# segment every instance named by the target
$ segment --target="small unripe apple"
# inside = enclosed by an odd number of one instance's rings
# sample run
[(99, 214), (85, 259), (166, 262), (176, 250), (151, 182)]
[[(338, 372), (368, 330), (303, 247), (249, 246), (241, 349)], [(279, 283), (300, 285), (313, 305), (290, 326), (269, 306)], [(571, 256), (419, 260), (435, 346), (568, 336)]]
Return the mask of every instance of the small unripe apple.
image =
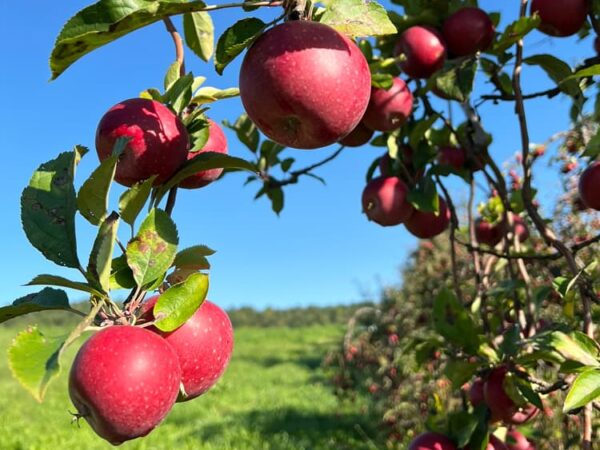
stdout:
[(540, 15), (541, 22), (538, 29), (544, 33), (556, 37), (567, 37), (575, 34), (581, 29), (585, 22), (587, 16), (589, 5), (587, 0), (532, 0), (530, 10), (532, 14), (536, 12)]
[(374, 131), (363, 124), (362, 120), (349, 134), (339, 141), (339, 143), (345, 146), (350, 147), (359, 147), (368, 143), (373, 135)]
[(480, 378), (476, 378), (472, 383), (470, 387), (468, 392), (469, 400), (473, 407), (476, 407), (484, 403), (485, 399), (484, 398), (484, 381)]
[(98, 125), (95, 142), (98, 156), (101, 161), (111, 156), (116, 142), (118, 138), (128, 138), (129, 141), (119, 159), (115, 175), (115, 181), (125, 186), (131, 186), (152, 176), (157, 175), (154, 185), (162, 184), (176, 172), (186, 160), (189, 147), (189, 137), (184, 125), (172, 111), (162, 104), (156, 101), (142, 98), (133, 98), (119, 103), (110, 108), (101, 119)]
[[(208, 139), (201, 149), (193, 149), (188, 154), (188, 161), (204, 152), (228, 153), (227, 142), (226, 137), (219, 125), (212, 120), (208, 118)], [(203, 187), (218, 179), (223, 171), (223, 168), (215, 168), (201, 171), (183, 180), (178, 186), (188, 189), (194, 189)]]
[(482, 218), (478, 218), (475, 223), (475, 233), (477, 240), (480, 244), (485, 244), (492, 247), (498, 244), (502, 239), (506, 233), (506, 228), (504, 220), (494, 224), (493, 224)]
[(428, 78), (437, 71), (442, 68), (446, 59), (446, 45), (440, 33), (436, 30), (428, 26), (412, 26), (403, 32), (396, 44), (394, 51), (394, 56), (404, 55), (404, 59), (399, 62), (399, 66), (404, 73), (413, 78)]
[(415, 236), (421, 239), (430, 239), (440, 234), (446, 230), (450, 222), (451, 217), (451, 213), (443, 199), (439, 197), (439, 211), (437, 215), (432, 212), (426, 212), (415, 209), (412, 215), (406, 220), (405, 225), (408, 231)]
[(408, 450), (456, 450), (456, 447), (452, 441), (447, 437), (443, 435), (431, 432), (425, 432), (414, 439), (409, 445)]
[(508, 450), (535, 450), (535, 446), (527, 440), (525, 436), (518, 431), (514, 429), (510, 429), (507, 433), (506, 442)]
[(241, 66), (239, 82), (241, 100), (250, 118), (265, 135), (280, 144), (295, 148), (308, 149), (323, 147), (339, 140), (350, 133), (359, 123), (367, 107), (371, 90), (371, 76), (367, 61), (355, 43), (327, 25), (310, 21), (296, 20), (283, 23), (270, 29), (258, 38), (249, 49)]
[(365, 188), (362, 195), (362, 207), (369, 220), (373, 221), (383, 226), (393, 226), (402, 223), (410, 217), (413, 212), (413, 206), (407, 201), (408, 189), (405, 183), (397, 177), (382, 177), (376, 178), (370, 181)]
[(439, 149), (438, 157), (438, 161), (440, 165), (450, 166), (456, 170), (460, 170), (464, 168), (466, 161), (466, 153), (464, 149), (460, 147), (444, 146)]
[[(182, 326), (171, 332), (163, 332), (154, 327), (150, 327), (151, 331), (159, 334), (175, 350), (181, 367), (181, 380), (186, 396), (180, 396), (178, 401), (187, 401), (199, 396), (209, 390), (218, 380), (222, 375), (227, 367), (233, 350), (233, 329), (227, 313), (214, 303), (206, 299), (193, 315)], [(141, 312), (141, 317), (148, 321), (154, 320), (152, 309), (158, 300), (159, 296), (153, 296), (144, 303)]]
[(504, 390), (504, 381), (508, 372), (506, 367), (500, 366), (492, 370), (485, 381), (484, 388), (484, 395), (486, 403), (491, 412), (491, 422), (496, 422), (504, 420), (509, 420), (518, 410), (517, 406)]
[(181, 377), (181, 370), (176, 353), (166, 341), (156, 334), (142, 328), (131, 326), (110, 326), (98, 332), (86, 341), (78, 352), (71, 368), (69, 379), (69, 395), (78, 412), (90, 425), (98, 435), (114, 445), (118, 445), (126, 441), (147, 435), (165, 418), (177, 398)]
[(580, 176), (578, 189), (579, 191), (579, 197), (585, 206), (596, 210), (600, 210), (600, 161), (594, 161)]
[(476, 7), (465, 7), (460, 9), (447, 18), (444, 23), (442, 29), (442, 34), (450, 54), (455, 57), (474, 55), (478, 52), (486, 50), (490, 46), (493, 41), (495, 33), (495, 28), (490, 18), (486, 12)]
[(373, 130), (390, 132), (397, 129), (404, 125), (412, 112), (413, 106), (413, 95), (403, 80), (399, 78), (394, 78), (392, 87), (388, 90), (381, 88), (372, 88), (370, 100), (363, 119), (364, 124)]

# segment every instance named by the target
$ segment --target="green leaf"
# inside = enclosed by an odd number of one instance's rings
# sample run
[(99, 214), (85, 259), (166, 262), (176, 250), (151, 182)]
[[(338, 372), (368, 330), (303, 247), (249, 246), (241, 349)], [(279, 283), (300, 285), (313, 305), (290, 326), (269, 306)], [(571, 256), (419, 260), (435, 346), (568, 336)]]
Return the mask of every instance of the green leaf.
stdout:
[(72, 64), (86, 54), (131, 32), (161, 20), (169, 16), (198, 11), (204, 9), (206, 5), (203, 1), (165, 0), (101, 0), (96, 3), (81, 10), (65, 24), (57, 39), (50, 58), (50, 65), (53, 80), (61, 74)]
[(141, 225), (135, 238), (131, 240), (127, 246), (127, 262), (133, 273), (134, 278), (138, 286), (143, 286), (154, 281), (170, 267), (174, 259), (178, 242), (178, 234), (175, 224), (165, 211), (153, 208)]
[(542, 349), (549, 349), (557, 352), (569, 361), (573, 361), (585, 366), (596, 367), (600, 367), (600, 361), (596, 358), (597, 351), (592, 351), (587, 344), (580, 343), (580, 339), (574, 339), (570, 336), (560, 331), (551, 331), (553, 332), (541, 333), (535, 336), (533, 340), (536, 344), (540, 345)]
[(321, 23), (331, 26), (341, 33), (352, 37), (365, 36), (377, 36), (395, 34), (398, 32), (395, 26), (390, 20), (384, 7), (374, 1), (354, 0), (333, 0), (327, 4), (327, 9), (320, 19)]
[(590, 368), (577, 376), (570, 389), (566, 397), (563, 407), (563, 412), (568, 412), (584, 406), (600, 397), (600, 371), (596, 368)]
[(232, 98), (239, 96), (239, 88), (227, 88), (222, 90), (217, 88), (207, 86), (202, 88), (197, 91), (191, 101), (191, 103), (198, 104), (198, 105), (210, 103), (223, 99)]
[(492, 52), (496, 54), (502, 53), (515, 44), (526, 35), (536, 28), (540, 22), (540, 17), (536, 15), (534, 16), (530, 16), (522, 17), (516, 21), (507, 26), (500, 38), (496, 41), (493, 47)]
[(571, 67), (563, 61), (549, 54), (542, 54), (529, 57), (522, 60), (525, 64), (538, 66), (560, 87), (562, 91), (573, 97), (578, 97), (582, 95), (582, 93), (577, 81), (570, 79), (572, 72)]
[(55, 159), (43, 164), (34, 172), (29, 184), (22, 193), (21, 200), (21, 219), (24, 231), (30, 243), (48, 259), (59, 265), (75, 268), (79, 267), (79, 262), (77, 254), (75, 228), (76, 196), (73, 184), (75, 168), (81, 158), (87, 151), (84, 147), (76, 146), (72, 152), (64, 152)]
[(80, 212), (84, 218), (94, 225), (100, 224), (106, 216), (108, 207), (109, 196), (109, 190), (114, 177), (119, 155), (113, 155), (102, 162), (84, 183), (78, 192), (77, 201), (77, 205)]
[(137, 183), (123, 193), (119, 200), (119, 213), (123, 220), (130, 225), (133, 226), (135, 221), (148, 199), (150, 195), (153, 183), (157, 175), (153, 175), (153, 176), (141, 182)]
[(113, 251), (117, 236), (117, 231), (119, 223), (119, 215), (114, 212), (104, 220), (100, 227), (91, 252), (87, 269), (88, 276), (103, 292), (107, 293), (110, 289), (110, 282), (112, 259)]
[(283, 209), (284, 205), (284, 193), (281, 187), (271, 188), (266, 190), (267, 197), (271, 200), (271, 206), (273, 210), (278, 216)]
[(477, 69), (477, 61), (473, 59), (469, 59), (460, 62), (460, 64), (450, 66), (445, 68), (439, 72), (434, 81), (435, 88), (447, 98), (461, 102), (467, 101), (473, 89), (475, 76)]
[(206, 12), (195, 12), (183, 15), (184, 35), (187, 46), (199, 57), (204, 61), (208, 61), (212, 56), (214, 49), (214, 26), (210, 15)]
[(110, 288), (111, 290), (118, 289), (130, 289), (135, 288), (136, 284), (131, 270), (127, 263), (126, 255), (122, 255), (113, 259), (111, 265)]
[[(168, 68), (164, 78), (164, 83), (163, 83), (165, 91), (169, 90), (173, 85), (180, 77), (181, 73), (181, 63), (178, 61), (174, 61)], [(164, 104), (164, 101), (160, 102)], [(162, 99), (162, 94), (161, 97)]]
[(409, 138), (409, 146), (412, 148), (417, 148), (419, 142), (423, 137), (425, 135), (426, 131), (430, 129), (433, 125), (440, 117), (438, 114), (433, 114), (426, 119), (420, 120), (412, 130), (411, 130)]
[(474, 354), (478, 351), (479, 345), (479, 339), (476, 326), (464, 307), (450, 290), (445, 287), (437, 296), (434, 301), (433, 313), (434, 325), (436, 331), (448, 341), (464, 349), (470, 354)]
[(238, 118), (234, 124), (230, 124), (227, 120), (222, 123), (227, 127), (235, 131), (238, 138), (248, 149), (254, 153), (258, 150), (259, 136), (258, 129), (245, 113)]
[(168, 90), (164, 93), (163, 98), (164, 102), (170, 104), (173, 109), (179, 114), (189, 105), (192, 97), (192, 85), (194, 81), (194, 77), (190, 72), (184, 76), (177, 79)]
[(443, 374), (451, 381), (454, 388), (458, 389), (473, 377), (478, 368), (478, 364), (469, 362), (465, 360), (454, 360), (450, 359), (447, 363)]
[(382, 89), (389, 90), (393, 85), (393, 77), (391, 74), (378, 73), (372, 74), (371, 79), (371, 83), (372, 87)]
[(184, 282), (173, 286), (166, 290), (159, 298), (153, 310), (154, 316), (157, 319), (155, 325), (159, 329), (166, 332), (172, 331), (176, 329), (184, 323), (193, 315), (203, 302), (208, 291), (209, 282), (207, 275), (200, 273), (190, 275)]
[(466, 411), (460, 411), (450, 415), (449, 422), (450, 434), (454, 439), (459, 448), (462, 448), (468, 444), (476, 430), (479, 424), (478, 417)]
[(430, 177), (425, 177), (420, 180), (418, 185), (409, 192), (407, 199), (417, 209), (424, 212), (433, 212), (437, 214), (439, 211), (439, 198), (435, 183)]
[(211, 268), (205, 257), (213, 255), (215, 251), (204, 245), (197, 245), (180, 251), (176, 256), (174, 262), (174, 266), (181, 269), (201, 270)]
[(265, 23), (259, 19), (255, 18), (247, 18), (239, 21), (227, 29), (220, 37), (218, 41), (215, 56), (215, 68), (218, 73), (222, 75), (223, 71), (227, 65), (245, 49), (251, 45), (262, 33), (266, 27)]
[(61, 310), (74, 312), (69, 303), (66, 293), (62, 290), (50, 288), (45, 288), (39, 292), (22, 297), (14, 301), (11, 305), (0, 307), (0, 324), (13, 318), (30, 313), (47, 310)]
[(10, 369), (13, 375), (19, 382), (38, 402), (42, 402), (49, 383), (59, 374), (60, 369), (58, 357), (64, 342), (62, 338), (49, 338), (45, 336), (35, 327), (31, 327), (19, 333), (8, 348), (8, 360)]
[(158, 89), (154, 88), (150, 88), (141, 92), (139, 95), (140, 98), (150, 99), (151, 100), (155, 100), (161, 103), (164, 103), (163, 98), (161, 93)]
[(577, 79), (586, 77), (590, 77), (600, 75), (600, 64), (594, 64), (596, 65), (582, 69), (579, 70), (574, 73), (562, 81), (565, 81), (573, 79)]
[(72, 281), (62, 277), (53, 275), (42, 274), (37, 276), (27, 284), (28, 286), (39, 285), (46, 285), (57, 286), (77, 290), (88, 293), (94, 296), (99, 297), (104, 297), (104, 294), (99, 291), (95, 288), (85, 283)]

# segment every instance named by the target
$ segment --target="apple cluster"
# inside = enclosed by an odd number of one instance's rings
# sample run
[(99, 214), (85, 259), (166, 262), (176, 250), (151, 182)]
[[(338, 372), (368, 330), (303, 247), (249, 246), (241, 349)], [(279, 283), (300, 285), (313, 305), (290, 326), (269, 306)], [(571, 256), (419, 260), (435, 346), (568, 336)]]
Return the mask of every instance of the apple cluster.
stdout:
[[(223, 374), (228, 364), (233, 348), (233, 330), (227, 314), (215, 304), (205, 300), (192, 317), (174, 331), (165, 333), (152, 326), (145, 327), (126, 325), (107, 326), (87, 340), (78, 352), (71, 369), (69, 380), (69, 394), (77, 410), (76, 417), (85, 419), (99, 436), (116, 445), (148, 434), (165, 418), (175, 403), (194, 399), (209, 390)], [(140, 308), (139, 317), (140, 322), (152, 323), (154, 319), (152, 309), (159, 297), (155, 296), (148, 299)]]

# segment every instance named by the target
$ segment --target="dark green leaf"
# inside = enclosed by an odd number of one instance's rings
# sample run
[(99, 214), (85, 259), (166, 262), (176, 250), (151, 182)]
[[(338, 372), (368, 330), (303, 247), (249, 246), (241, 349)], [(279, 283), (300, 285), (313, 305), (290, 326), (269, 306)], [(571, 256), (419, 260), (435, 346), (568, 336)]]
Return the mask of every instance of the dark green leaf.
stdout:
[(153, 176), (132, 186), (122, 194), (119, 200), (119, 211), (120, 215), (125, 222), (132, 226), (148, 199), (150, 195), (153, 183), (156, 175)]
[(424, 212), (432, 212), (437, 213), (439, 210), (439, 198), (435, 183), (430, 177), (425, 177), (420, 180), (418, 185), (409, 192), (408, 197), (408, 201), (417, 209)]
[(245, 49), (251, 45), (262, 33), (267, 26), (264, 22), (256, 18), (247, 18), (239, 21), (225, 31), (220, 37), (218, 41), (215, 56), (215, 67), (217, 72), (221, 75), (227, 65)]
[(159, 298), (153, 310), (154, 316), (156, 319), (156, 327), (163, 331), (169, 332), (175, 330), (189, 319), (196, 311), (200, 306), (204, 300), (208, 291), (209, 282), (207, 274), (197, 273), (191, 275), (182, 283), (173, 286), (166, 290)]
[(478, 351), (479, 345), (479, 339), (476, 326), (464, 307), (450, 290), (444, 288), (434, 300), (433, 318), (436, 331), (448, 341), (462, 348), (469, 354), (474, 354)]
[(66, 293), (62, 290), (50, 288), (44, 288), (42, 291), (22, 297), (14, 301), (11, 305), (0, 307), (0, 323), (2, 323), (16, 317), (34, 312), (49, 310), (57, 310), (74, 311), (70, 306)]
[(478, 368), (478, 364), (469, 362), (465, 360), (449, 360), (447, 363), (443, 374), (451, 381), (454, 388), (458, 389), (472, 378)]
[(44, 274), (37, 276), (26, 285), (30, 286), (35, 285), (44, 285), (57, 286), (77, 290), (88, 293), (94, 296), (99, 297), (105, 296), (99, 291), (95, 288), (85, 283), (72, 281), (62, 277), (58, 276)]
[(396, 34), (398, 30), (390, 20), (385, 9), (381, 5), (374, 1), (354, 0), (333, 0), (327, 3), (327, 9), (320, 19), (321, 23), (327, 24), (343, 34), (354, 37), (363, 36), (374, 36)]
[(476, 416), (465, 411), (450, 414), (449, 422), (450, 428), (450, 433), (459, 448), (463, 448), (471, 439), (479, 424), (479, 420)]
[(113, 259), (111, 265), (110, 290), (119, 289), (130, 289), (135, 288), (136, 284), (131, 270), (127, 263), (126, 254)]
[(435, 88), (439, 92), (446, 98), (462, 102), (467, 101), (473, 89), (475, 76), (477, 69), (477, 62), (473, 59), (462, 61), (456, 65), (451, 65), (439, 72), (434, 81)]
[(177, 79), (169, 89), (164, 93), (163, 98), (164, 102), (170, 104), (175, 111), (179, 114), (189, 105), (192, 98), (192, 86), (194, 79), (193, 74), (189, 73), (184, 76)]
[(119, 221), (119, 215), (114, 212), (104, 220), (100, 227), (91, 252), (87, 269), (88, 278), (96, 284), (104, 293), (108, 293), (110, 289), (110, 283), (112, 256), (114, 247), (116, 240)]
[(185, 40), (188, 47), (199, 57), (204, 61), (208, 61), (212, 56), (214, 49), (214, 26), (210, 15), (206, 12), (195, 12), (183, 15), (184, 32)]
[(21, 200), (21, 219), (24, 231), (30, 243), (48, 259), (59, 265), (75, 268), (79, 267), (76, 244), (75, 226), (76, 196), (73, 184), (75, 168), (81, 158), (88, 150), (83, 147), (76, 146), (74, 151), (62, 153), (55, 159), (43, 164), (34, 172), (29, 184), (22, 193)]
[(259, 137), (258, 131), (255, 125), (246, 114), (242, 114), (232, 126), (228, 121), (224, 121), (225, 126), (235, 131), (238, 138), (248, 149), (255, 153), (258, 149)]
[(580, 97), (582, 93), (577, 81), (570, 79), (570, 75), (572, 75), (572, 69), (567, 63), (549, 54), (541, 54), (529, 57), (523, 60), (525, 64), (538, 66), (546, 72), (547, 74), (564, 92), (573, 97)]
[(272, 211), (273, 210), (278, 216), (283, 209), (284, 205), (284, 193), (282, 188), (278, 187), (276, 188), (271, 188), (267, 189), (266, 193), (271, 202)]
[(206, 259), (206, 257), (215, 253), (215, 251), (204, 245), (197, 245), (180, 251), (176, 256), (174, 262), (174, 266), (181, 269), (200, 270), (211, 268)]

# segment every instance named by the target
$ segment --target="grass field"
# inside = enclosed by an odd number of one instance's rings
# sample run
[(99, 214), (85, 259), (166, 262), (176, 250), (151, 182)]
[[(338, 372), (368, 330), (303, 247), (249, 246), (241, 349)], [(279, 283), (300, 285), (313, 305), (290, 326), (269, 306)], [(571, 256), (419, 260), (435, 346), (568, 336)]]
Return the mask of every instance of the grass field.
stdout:
[[(362, 449), (373, 448), (368, 439), (369, 426), (359, 412), (359, 405), (340, 405), (332, 394), (320, 365), (324, 353), (342, 334), (342, 326), (315, 326), (294, 329), (276, 328), (241, 328), (236, 330), (234, 355), (228, 370), (216, 387), (202, 397), (188, 403), (176, 405), (166, 420), (146, 438), (124, 444), (121, 449), (277, 449)], [(11, 377), (3, 350), (0, 361), (0, 449), (50, 449), (55, 450), (112, 448), (109, 444), (95, 436), (87, 424), (82, 420), (80, 427), (71, 424), (69, 411), (73, 411), (67, 392), (67, 369), (50, 386), (45, 402), (40, 405)], [(19, 329), (12, 327), (0, 329), (0, 348), (5, 349)], [(70, 364), (76, 350), (72, 348), (65, 359), (65, 367)], [(46, 334), (61, 334), (62, 329), (46, 330)]]

